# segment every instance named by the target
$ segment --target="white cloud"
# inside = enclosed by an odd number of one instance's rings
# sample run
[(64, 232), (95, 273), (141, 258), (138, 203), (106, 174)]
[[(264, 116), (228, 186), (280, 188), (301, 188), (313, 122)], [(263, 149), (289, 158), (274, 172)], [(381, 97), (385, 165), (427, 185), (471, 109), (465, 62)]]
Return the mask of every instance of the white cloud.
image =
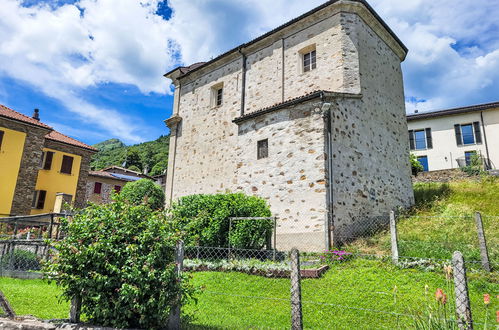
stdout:
[[(167, 81), (161, 76), (181, 60), (185, 64), (207, 60), (272, 29), (320, 4), (323, 0), (296, 1), (282, 0), (168, 0), (169, 6), (174, 10), (172, 18), (168, 21), (155, 14), (159, 0), (81, 0), (74, 5), (68, 4), (61, 6), (36, 5), (29, 8), (21, 6), (21, 0), (0, 0), (0, 73), (30, 83), (46, 94), (59, 100), (84, 123), (92, 123), (111, 134), (132, 142), (141, 140), (141, 131), (147, 126), (117, 111), (92, 105), (85, 96), (85, 88), (105, 83), (128, 84), (135, 86), (143, 93), (170, 93)], [(372, 5), (407, 45), (411, 51), (403, 65), (407, 99), (426, 102), (407, 101), (409, 111), (417, 107), (422, 110), (470, 104), (474, 102), (491, 101), (496, 96), (499, 79), (499, 7), (495, 1), (483, 0), (465, 1), (443, 0), (372, 0)]]

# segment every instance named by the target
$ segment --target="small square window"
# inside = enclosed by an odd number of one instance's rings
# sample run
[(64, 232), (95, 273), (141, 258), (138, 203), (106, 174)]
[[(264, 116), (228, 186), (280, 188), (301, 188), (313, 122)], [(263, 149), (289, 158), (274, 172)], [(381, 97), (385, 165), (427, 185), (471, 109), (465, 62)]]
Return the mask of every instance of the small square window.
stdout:
[(308, 72), (314, 69), (316, 69), (316, 50), (313, 50), (309, 52), (303, 54), (303, 70), (304, 72)]
[(266, 139), (257, 142), (257, 159), (269, 158), (268, 157), (268, 139)]

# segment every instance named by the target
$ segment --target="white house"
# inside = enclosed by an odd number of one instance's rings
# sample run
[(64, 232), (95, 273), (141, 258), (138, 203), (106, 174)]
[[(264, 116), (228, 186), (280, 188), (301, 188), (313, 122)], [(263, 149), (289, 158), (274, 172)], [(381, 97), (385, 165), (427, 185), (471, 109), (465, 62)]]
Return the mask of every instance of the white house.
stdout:
[(168, 203), (190, 194), (238, 191), (259, 196), (267, 200), (274, 215), (278, 216), (277, 243), (279, 248), (298, 247), (302, 249), (319, 251), (329, 247), (332, 241), (344, 241), (362, 233), (367, 223), (384, 220), (392, 208), (409, 206), (414, 202), (410, 173), (408, 140), (401, 64), (408, 50), (365, 0), (332, 0), (253, 40), (239, 46), (207, 62), (178, 68), (166, 74), (175, 85), (174, 114), (167, 121), (171, 134), (166, 190)]
[(472, 155), (476, 154), (480, 156), (486, 169), (496, 169), (499, 164), (499, 102), (443, 110), (409, 114), (407, 117), (411, 152), (416, 156), (426, 171), (451, 169), (469, 165)]

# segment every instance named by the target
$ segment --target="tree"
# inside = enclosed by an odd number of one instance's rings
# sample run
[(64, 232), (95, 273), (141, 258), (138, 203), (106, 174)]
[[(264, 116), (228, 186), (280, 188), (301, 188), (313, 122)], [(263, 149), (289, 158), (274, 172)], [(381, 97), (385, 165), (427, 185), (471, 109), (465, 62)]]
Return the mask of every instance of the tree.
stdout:
[(77, 296), (81, 298), (82, 312), (94, 323), (107, 327), (154, 329), (163, 328), (167, 323), (170, 309), (175, 305), (180, 296), (180, 303), (184, 303), (192, 296), (193, 290), (188, 284), (187, 277), (183, 276), (179, 279), (175, 266), (174, 247), (180, 238), (172, 224), (166, 220), (163, 212), (155, 212), (145, 205), (127, 204), (121, 196), (115, 196), (115, 203), (100, 205), (92, 205), (75, 213), (71, 221), (63, 220), (63, 226), (66, 238), (54, 244), (58, 252), (44, 268), (48, 278), (61, 287), (65, 298), (70, 299)]
[(120, 193), (124, 200), (130, 203), (135, 205), (139, 205), (143, 204), (148, 205), (151, 209), (156, 210), (162, 209), (164, 205), (165, 196), (162, 188), (151, 180), (147, 179), (140, 179), (140, 180), (133, 182), (126, 183)]
[(424, 170), (423, 165), (418, 161), (416, 156), (414, 154), (410, 154), (410, 161), (412, 173), (415, 177), (416, 176), (421, 172)]

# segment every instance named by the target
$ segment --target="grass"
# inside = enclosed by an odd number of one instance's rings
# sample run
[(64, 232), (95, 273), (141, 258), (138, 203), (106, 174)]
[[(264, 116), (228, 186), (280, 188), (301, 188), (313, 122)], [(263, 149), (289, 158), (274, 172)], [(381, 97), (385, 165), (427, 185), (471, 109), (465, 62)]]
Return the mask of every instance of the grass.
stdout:
[[(448, 183), (423, 183), (415, 184), (415, 191), (416, 205), (399, 219), (398, 224), (399, 252), (402, 256), (427, 258), (450, 259), (455, 249), (463, 252), (466, 260), (480, 260), (474, 212), (481, 212), (488, 243), (490, 260), (499, 265), (499, 204), (499, 179), (494, 177), (477, 180), (467, 180)], [(390, 240), (389, 233), (385, 231), (369, 238), (358, 240), (347, 248), (361, 253), (383, 254), (390, 253)]]
[(69, 303), (65, 301), (59, 301), (59, 297), (62, 291), (54, 284), (49, 284), (45, 281), (40, 279), (32, 280), (26, 280), (0, 277), (0, 290), (3, 292), (18, 315), (32, 315), (44, 319), (63, 319), (68, 318), (69, 308)]
[[(323, 329), (328, 328), (342, 329), (353, 328), (405, 328), (413, 323), (412, 317), (406, 315), (421, 312), (428, 305), (435, 305), (434, 294), (437, 288), (442, 288), (447, 294), (452, 295), (451, 285), (445, 278), (443, 272), (424, 272), (411, 269), (400, 269), (382, 260), (355, 258), (346, 262), (337, 264), (320, 279), (302, 279), (303, 315), (305, 328)], [(274, 279), (234, 272), (200, 272), (192, 274), (192, 284), (204, 288), (198, 295), (198, 304), (192, 303), (183, 309), (193, 317), (189, 328), (289, 328), (290, 320), (290, 285), (288, 279)], [(0, 278), (0, 286), (18, 314), (31, 314), (43, 318), (67, 318), (68, 303), (59, 304), (56, 297), (60, 290), (42, 280), (20, 280)], [(483, 293), (489, 293), (493, 295), (499, 291), (498, 284), (490, 283), (483, 275), (477, 275), (469, 280), (474, 320), (479, 323), (483, 323), (485, 319), (485, 306), (483, 302)], [(499, 307), (499, 301), (493, 298), (490, 310), (495, 312)], [(489, 312), (489, 324), (495, 325), (495, 314)], [(426, 295), (424, 286), (429, 286)], [(448, 304), (453, 304), (450, 296)]]

